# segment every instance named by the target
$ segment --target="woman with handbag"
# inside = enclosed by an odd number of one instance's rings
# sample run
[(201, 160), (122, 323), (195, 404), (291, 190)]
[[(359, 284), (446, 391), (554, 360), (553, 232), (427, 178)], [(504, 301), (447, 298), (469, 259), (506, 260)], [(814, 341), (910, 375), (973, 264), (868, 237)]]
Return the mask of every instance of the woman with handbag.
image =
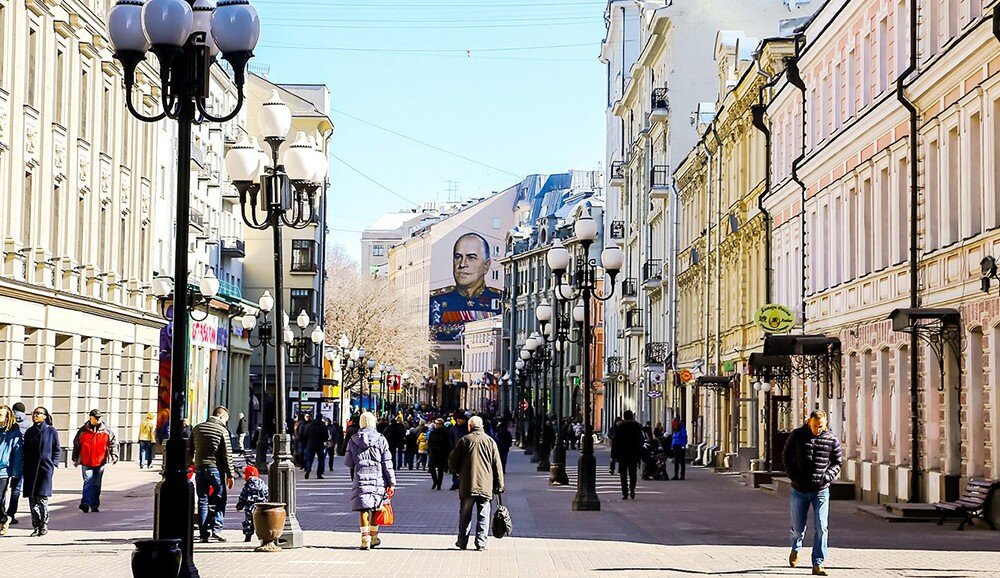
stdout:
[(361, 550), (377, 547), (381, 542), (378, 536), (378, 526), (375, 520), (377, 510), (385, 506), (394, 493), (395, 477), (393, 466), (393, 458), (386, 438), (376, 431), (377, 420), (374, 414), (365, 411), (360, 418), (360, 429), (348, 442), (344, 460), (345, 466), (350, 469), (352, 481), (351, 502), (353, 510), (359, 512), (361, 536)]

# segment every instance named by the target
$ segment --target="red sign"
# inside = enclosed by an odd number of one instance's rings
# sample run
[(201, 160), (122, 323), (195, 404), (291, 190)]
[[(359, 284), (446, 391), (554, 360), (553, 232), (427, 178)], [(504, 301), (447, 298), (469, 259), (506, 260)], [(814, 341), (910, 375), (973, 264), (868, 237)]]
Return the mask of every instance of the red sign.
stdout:
[(528, 409), (528, 403), (526, 400), (522, 400), (520, 404), (520, 409), (523, 411)]

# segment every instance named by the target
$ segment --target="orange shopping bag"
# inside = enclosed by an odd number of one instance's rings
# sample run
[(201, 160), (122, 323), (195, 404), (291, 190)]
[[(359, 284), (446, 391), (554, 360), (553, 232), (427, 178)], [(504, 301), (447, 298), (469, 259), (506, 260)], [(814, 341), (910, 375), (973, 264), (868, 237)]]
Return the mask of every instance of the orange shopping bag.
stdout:
[(386, 499), (381, 506), (375, 513), (375, 525), (380, 526), (391, 526), (394, 522), (394, 512), (391, 504), (391, 500)]

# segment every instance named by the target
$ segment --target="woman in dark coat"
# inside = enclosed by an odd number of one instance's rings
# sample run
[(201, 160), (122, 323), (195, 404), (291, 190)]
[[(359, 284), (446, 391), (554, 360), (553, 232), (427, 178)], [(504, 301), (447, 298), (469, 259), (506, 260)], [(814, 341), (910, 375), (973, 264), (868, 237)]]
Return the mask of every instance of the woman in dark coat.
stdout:
[(437, 418), (434, 424), (434, 428), (428, 435), (428, 450), (429, 458), (428, 465), (432, 478), (432, 490), (441, 490), (444, 473), (448, 466), (448, 458), (452, 448), (448, 433), (444, 427), (444, 420), (441, 418)]
[(31, 536), (42, 536), (48, 533), (49, 510), (48, 501), (52, 494), (52, 484), (54, 471), (57, 466), (61, 449), (57, 431), (52, 425), (51, 415), (45, 407), (37, 407), (32, 414), (33, 426), (28, 429), (24, 436), (23, 465), (23, 493), (29, 500), (33, 530)]
[(376, 431), (376, 417), (371, 412), (364, 412), (360, 418), (360, 430), (349, 440), (344, 460), (345, 466), (350, 469), (352, 479), (351, 502), (353, 510), (359, 512), (362, 540), (360, 549), (365, 550), (379, 545), (378, 527), (375, 523), (375, 511), (380, 508), (383, 502), (393, 496), (395, 483), (395, 476), (393, 468), (393, 457), (386, 438)]

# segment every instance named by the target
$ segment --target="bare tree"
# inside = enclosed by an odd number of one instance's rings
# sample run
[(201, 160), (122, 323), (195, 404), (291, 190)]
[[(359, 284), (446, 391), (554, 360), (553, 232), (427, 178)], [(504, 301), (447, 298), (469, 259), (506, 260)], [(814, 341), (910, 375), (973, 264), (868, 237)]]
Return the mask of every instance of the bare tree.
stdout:
[(327, 283), (325, 308), (327, 333), (334, 343), (343, 334), (349, 338), (352, 347), (364, 348), (369, 357), (381, 363), (391, 364), (401, 373), (405, 371), (417, 379), (426, 373), (430, 356), (430, 344), (423, 325), (407, 314), (402, 298), (385, 278), (378, 278), (360, 270), (359, 264), (350, 257), (341, 246), (333, 245), (327, 254), (327, 269), (329, 276)]

